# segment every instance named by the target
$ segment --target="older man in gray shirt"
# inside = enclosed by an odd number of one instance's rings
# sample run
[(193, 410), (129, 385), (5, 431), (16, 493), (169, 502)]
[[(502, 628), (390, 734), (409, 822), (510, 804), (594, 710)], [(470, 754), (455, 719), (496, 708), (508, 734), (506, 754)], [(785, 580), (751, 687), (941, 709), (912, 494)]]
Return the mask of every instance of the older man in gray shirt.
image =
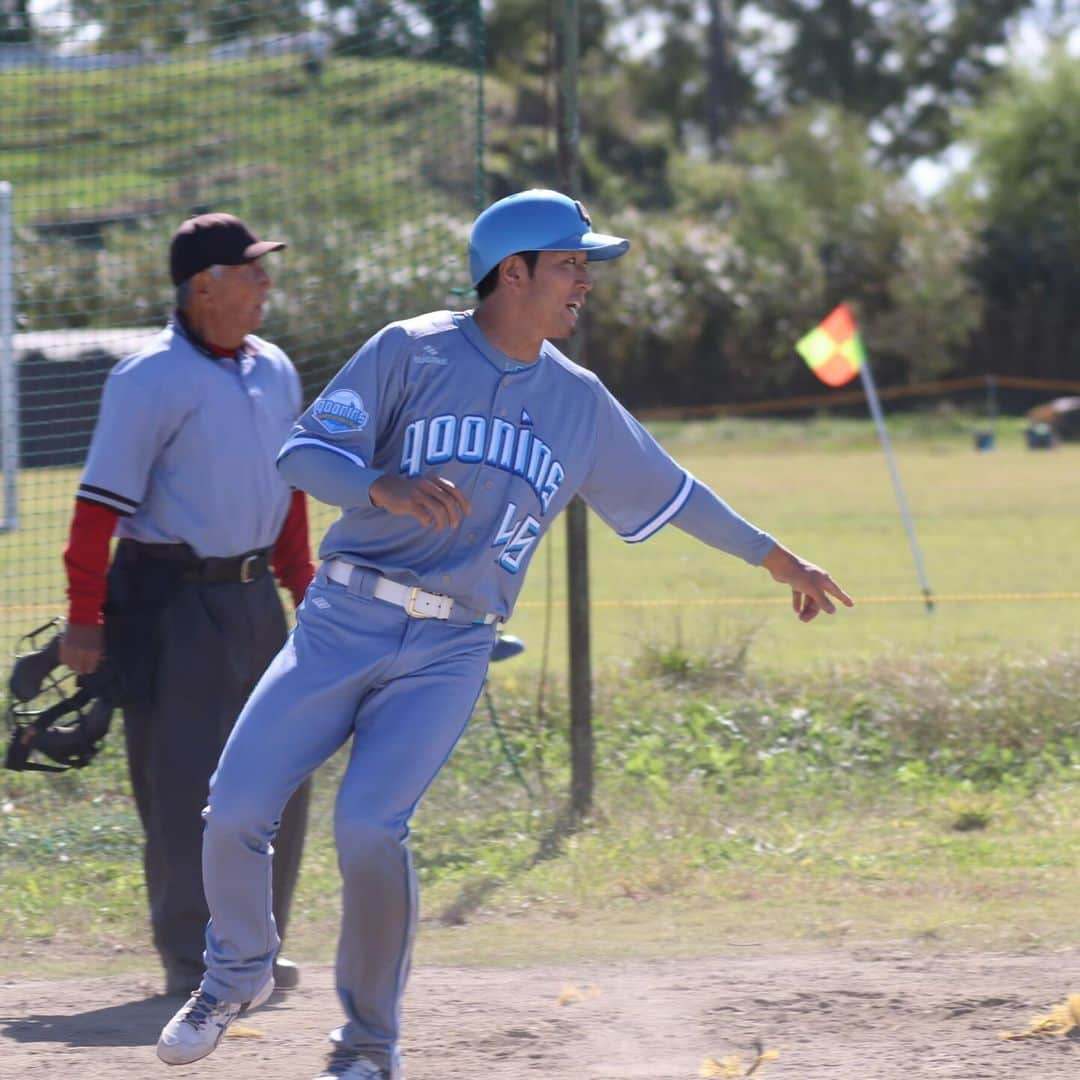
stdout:
[[(65, 559), (70, 607), (60, 657), (74, 671), (87, 674), (107, 660), (117, 704), (122, 706), (131, 783), (145, 834), (145, 872), (154, 940), (165, 967), (165, 993), (187, 995), (201, 982), (207, 912), (201, 873), (202, 812), (215, 763), (245, 699), (287, 636), (286, 621), (270, 569), (298, 605), (313, 574), (304, 494), (291, 491), (275, 469), (277, 451), (303, 406), (299, 378), (285, 352), (252, 333), (261, 323), (271, 281), (260, 258), (286, 245), (257, 239), (241, 221), (227, 214), (207, 214), (184, 221), (170, 243), (170, 273), (178, 295), (175, 316), (147, 347), (120, 362), (110, 373), (76, 502)], [(282, 814), (273, 869), (274, 910), (279, 927), (287, 920), (305, 833), (309, 787), (304, 784)], [(274, 979), (285, 989), (299, 980), (296, 966), (278, 956)], [(119, 539), (110, 566), (109, 547), (113, 534)]]

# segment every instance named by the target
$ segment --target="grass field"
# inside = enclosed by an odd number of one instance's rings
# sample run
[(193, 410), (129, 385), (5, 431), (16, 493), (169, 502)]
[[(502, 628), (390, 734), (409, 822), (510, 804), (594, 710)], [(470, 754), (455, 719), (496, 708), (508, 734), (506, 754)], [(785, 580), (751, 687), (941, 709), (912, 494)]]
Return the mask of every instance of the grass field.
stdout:
[[(701, 952), (737, 931), (792, 944), (850, 939), (901, 939), (939, 947), (1066, 943), (1080, 875), (1073, 856), (1080, 839), (1080, 736), (1073, 706), (1080, 663), (1072, 596), (1079, 569), (1080, 450), (1026, 451), (1013, 424), (991, 454), (976, 454), (966, 431), (910, 418), (894, 424), (898, 457), (933, 588), (947, 597), (926, 614), (884, 464), (868, 425), (842, 422), (669, 425), (656, 429), (678, 458), (754, 520), (829, 569), (859, 600), (858, 608), (802, 627), (765, 573), (714, 553), (671, 527), (640, 547), (623, 545), (595, 521), (590, 531), (599, 752), (597, 811), (587, 830), (569, 837), (559, 833), (559, 812), (566, 785), (563, 530), (539, 553), (511, 629), (529, 644), (524, 656), (492, 670), (493, 699), (530, 790), (515, 778), (484, 710), (417, 816), (415, 844), (427, 900), (421, 958), (510, 962), (538, 955)], [(8, 914), (1, 954), (11, 970), (37, 970), (88, 951), (118, 966), (149, 964), (138, 837), (115, 730), (102, 757), (79, 776), (0, 775), (0, 901)], [(62, 603), (59, 559), (76, 475), (58, 469), (24, 476), (24, 528), (0, 539), (7, 637)], [(299, 955), (326, 957), (336, 917), (337, 885), (328, 821), (338, 761), (331, 761), (319, 781), (292, 942)], [(550, 560), (552, 601), (546, 703), (538, 708)]]
[[(994, 657), (1035, 654), (1067, 644), (1078, 636), (1073, 597), (1080, 579), (1080, 448), (1068, 444), (1048, 453), (1027, 451), (1015, 425), (992, 453), (976, 453), (964, 428), (927, 435), (925, 422), (901, 421), (895, 441), (900, 469), (932, 588), (943, 597), (928, 616), (884, 460), (869, 424), (831, 420), (812, 423), (733, 422), (658, 425), (657, 432), (676, 457), (745, 515), (806, 557), (825, 565), (859, 602), (857, 609), (806, 627), (793, 620), (785, 595), (764, 572), (708, 549), (674, 527), (665, 529), (643, 545), (625, 545), (590, 514), (590, 564), (595, 662), (600, 669), (657, 638), (702, 647), (752, 635), (751, 665), (789, 670), (844, 659), (927, 653)], [(21, 529), (0, 538), (0, 629), (5, 641), (62, 606), (61, 555), (77, 476), (75, 470), (45, 469), (23, 473)], [(529, 650), (513, 667), (530, 671), (539, 665), (547, 631), (551, 670), (565, 669), (565, 529), (560, 521), (537, 553), (509, 631), (524, 638)], [(335, 515), (329, 507), (313, 505), (312, 530), (316, 539)]]
[[(676, 529), (669, 527), (643, 545), (623, 545), (593, 517), (590, 538), (595, 651), (599, 664), (633, 651), (648, 636), (709, 642), (755, 629), (752, 664), (792, 669), (837, 659), (927, 652), (987, 656), (1054, 649), (1077, 635), (1072, 599), (989, 600), (1002, 594), (1048, 595), (1075, 592), (1080, 572), (1080, 552), (1074, 542), (1080, 522), (1080, 450), (1068, 445), (1048, 454), (1024, 450), (1018, 431), (991, 454), (974, 453), (970, 439), (897, 438), (897, 457), (933, 591), (971, 599), (940, 601), (928, 616), (885, 463), (866, 425), (850, 424), (849, 439), (835, 439), (835, 422), (818, 435), (812, 425), (723, 438), (724, 426), (701, 424), (659, 430), (676, 457), (745, 515), (801, 554), (827, 567), (861, 604), (853, 611), (803, 627), (791, 615), (782, 592), (765, 573), (711, 551)], [(549, 551), (538, 555), (510, 629), (530, 641), (542, 640), (546, 584), (544, 559), (552, 560), (552, 597), (563, 600), (564, 531), (555, 529)], [(553, 658), (565, 655), (562, 609), (553, 620)]]

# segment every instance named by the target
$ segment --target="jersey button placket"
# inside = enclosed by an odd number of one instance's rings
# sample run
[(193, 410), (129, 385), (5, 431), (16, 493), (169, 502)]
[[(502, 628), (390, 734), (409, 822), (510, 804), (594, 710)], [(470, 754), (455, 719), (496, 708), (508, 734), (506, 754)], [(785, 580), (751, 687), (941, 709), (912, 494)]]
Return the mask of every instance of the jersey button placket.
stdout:
[[(255, 430), (261, 441), (270, 434), (265, 423), (267, 412), (265, 408), (265, 397), (257, 387), (254, 377), (256, 366), (255, 362), (245, 363), (237, 360), (234, 370), (248, 406), (251, 411)], [(257, 527), (260, 537), (266, 532), (268, 524), (267, 516), (275, 502), (270, 488), (260, 483), (262, 489), (257, 504), (258, 508)], [(257, 543), (253, 537), (252, 544)]]

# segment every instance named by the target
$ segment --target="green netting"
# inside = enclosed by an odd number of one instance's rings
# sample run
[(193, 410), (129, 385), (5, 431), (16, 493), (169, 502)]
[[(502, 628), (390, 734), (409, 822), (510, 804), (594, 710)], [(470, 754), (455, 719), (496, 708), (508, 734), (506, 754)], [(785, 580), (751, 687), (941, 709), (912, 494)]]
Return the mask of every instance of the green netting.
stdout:
[(172, 231), (190, 213), (222, 209), (243, 217), (260, 236), (286, 239), (290, 249), (266, 261), (276, 284), (262, 334), (284, 347), (300, 370), (308, 399), (370, 333), (391, 319), (463, 302), (459, 292), (469, 286), (464, 255), (468, 223), (482, 197), (482, 22), (479, 0), (329, 0), (325, 3), (71, 2), (30, 5), (28, 21), (0, 11), (0, 180), (11, 183), (14, 224), (14, 378), (19, 456), (15, 504), (3, 508), (10, 527), (0, 538), (0, 645), (65, 606), (61, 557), (75, 490), (108, 368), (164, 323), (173, 301), (165, 254)]

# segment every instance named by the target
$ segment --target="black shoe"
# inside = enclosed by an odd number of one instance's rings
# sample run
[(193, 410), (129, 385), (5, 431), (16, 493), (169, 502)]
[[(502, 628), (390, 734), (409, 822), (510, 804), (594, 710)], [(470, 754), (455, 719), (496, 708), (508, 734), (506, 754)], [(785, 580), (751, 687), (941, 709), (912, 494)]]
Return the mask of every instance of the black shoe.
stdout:
[(166, 968), (165, 986), (164, 995), (172, 997), (188, 997), (198, 989), (201, 983), (202, 971), (196, 971), (187, 967), (178, 966)]
[(297, 964), (286, 958), (280, 956), (274, 961), (273, 968), (274, 985), (277, 990), (292, 990), (298, 986), (300, 981), (300, 970)]

